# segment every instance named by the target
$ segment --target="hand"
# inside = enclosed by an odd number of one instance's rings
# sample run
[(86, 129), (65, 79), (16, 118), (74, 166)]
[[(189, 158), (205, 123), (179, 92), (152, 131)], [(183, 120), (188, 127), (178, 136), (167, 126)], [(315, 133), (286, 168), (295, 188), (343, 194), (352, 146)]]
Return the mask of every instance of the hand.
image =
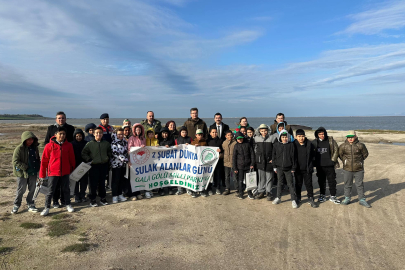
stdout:
[(221, 150), (219, 149), (217, 149), (217, 152), (221, 152)]
[(237, 174), (238, 172), (239, 171), (235, 170), (234, 173)]
[(295, 171), (291, 171), (291, 173), (295, 173)]
[(255, 166), (250, 166), (250, 169), (253, 169), (254, 167)]
[(132, 166), (131, 162), (128, 162), (128, 166), (131, 167)]
[(187, 142), (185, 145), (189, 145)]
[(270, 160), (269, 163), (272, 163), (272, 160)]
[(141, 148), (145, 147), (145, 145), (141, 145)]
[(340, 167), (340, 165), (338, 161), (336, 162), (335, 163), (335, 167), (334, 165), (335, 169), (341, 168)]
[(273, 169), (275, 173), (277, 173), (277, 169), (275, 168)]
[(169, 148), (169, 145), (164, 146), (167, 148)]

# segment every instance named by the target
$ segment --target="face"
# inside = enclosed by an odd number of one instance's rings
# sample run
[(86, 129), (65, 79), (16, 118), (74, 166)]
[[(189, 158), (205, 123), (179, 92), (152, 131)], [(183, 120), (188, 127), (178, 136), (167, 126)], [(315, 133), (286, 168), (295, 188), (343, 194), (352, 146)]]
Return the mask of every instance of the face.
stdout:
[(186, 137), (187, 135), (187, 131), (186, 130), (182, 130), (180, 134), (182, 137)]
[(167, 137), (168, 139), (168, 133), (166, 132), (162, 132), (162, 138), (166, 139)]
[(124, 136), (124, 132), (122, 131), (118, 131), (117, 134), (117, 138), (118, 140), (122, 140)]
[(233, 137), (232, 133), (227, 133), (225, 137), (226, 137), (227, 140), (231, 141)]
[(281, 136), (281, 142), (283, 143), (287, 143), (288, 139), (287, 136)]
[(282, 114), (281, 116), (277, 116), (276, 119), (277, 123), (284, 122), (284, 117)]
[(78, 133), (78, 135), (77, 133), (75, 137), (76, 141), (80, 142), (81, 140), (82, 142), (83, 137), (82, 134)]
[(350, 144), (352, 144), (355, 140), (356, 136), (352, 137), (348, 137), (347, 139)]
[(66, 122), (66, 116), (62, 114), (63, 115), (57, 115), (56, 118), (56, 123), (60, 125), (64, 125)]
[(101, 123), (103, 126), (107, 126), (109, 123), (109, 118), (103, 118), (105, 119), (100, 119)]
[(131, 126), (131, 122), (129, 121), (124, 121), (123, 124), (123, 126)]
[(238, 144), (239, 143), (243, 143), (243, 139), (237, 139)]
[(34, 139), (32, 138), (28, 138), (30, 139), (25, 140), (25, 145), (29, 147), (30, 146), (31, 146), (34, 141)]
[(247, 126), (248, 122), (247, 123), (247, 119), (244, 118), (240, 121), (240, 125), (243, 126)]
[(138, 137), (141, 133), (141, 131), (142, 131), (140, 127), (136, 127), (135, 132)]
[(154, 113), (152, 112), (148, 112), (147, 115), (147, 119), (149, 122), (153, 122), (154, 120)]
[(152, 132), (148, 132), (147, 135), (149, 139), (153, 139), (154, 138), (154, 134)]
[(96, 141), (101, 141), (101, 140), (103, 136), (103, 131), (98, 129), (96, 130), (95, 130), (94, 134)]
[(60, 142), (64, 141), (66, 137), (66, 133), (65, 131), (61, 131), (57, 133), (56, 134), (56, 140)]
[(222, 116), (220, 115), (215, 115), (214, 119), (217, 125), (221, 124), (222, 120)]
[(89, 134), (93, 134), (94, 130), (95, 129), (89, 129), (88, 132)]
[(169, 130), (172, 131), (175, 129), (175, 126), (173, 122), (171, 122), (168, 127)]
[(247, 136), (249, 137), (253, 137), (254, 133), (252, 130), (247, 130)]
[(247, 135), (247, 130), (244, 128), (239, 131), (245, 136)]
[(199, 140), (201, 140), (203, 138), (203, 134), (196, 134), (196, 138)]
[(325, 135), (324, 132), (319, 132), (318, 135), (319, 139), (324, 140), (325, 139)]
[(305, 139), (305, 136), (303, 135), (297, 135), (296, 138), (299, 143), (304, 143)]
[(197, 119), (198, 117), (198, 111), (194, 110), (195, 111), (191, 111), (190, 114), (191, 118), (193, 119)]
[(130, 134), (130, 128), (125, 128), (124, 131), (124, 135), (127, 136)]
[(278, 131), (281, 132), (284, 128), (285, 127), (281, 125), (278, 127)]
[(216, 129), (212, 129), (210, 133), (210, 134), (212, 138), (216, 138), (217, 136), (217, 130)]
[(268, 130), (266, 129), (260, 129), (260, 134), (264, 137), (268, 134)]

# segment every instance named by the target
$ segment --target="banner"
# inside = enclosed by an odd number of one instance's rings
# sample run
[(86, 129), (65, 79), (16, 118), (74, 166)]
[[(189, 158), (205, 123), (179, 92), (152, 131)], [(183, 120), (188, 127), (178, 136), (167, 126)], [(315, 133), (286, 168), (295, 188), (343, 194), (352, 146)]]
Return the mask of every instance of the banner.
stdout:
[(91, 165), (87, 163), (83, 162), (70, 174), (69, 179), (77, 182), (78, 181), (91, 169)]
[(196, 191), (203, 191), (209, 182), (219, 158), (218, 147), (210, 147), (200, 146), (196, 147), (191, 145), (181, 145), (167, 148), (165, 147), (132, 147), (129, 154), (131, 165), (130, 179), (132, 191), (149, 190), (173, 186), (178, 186)]

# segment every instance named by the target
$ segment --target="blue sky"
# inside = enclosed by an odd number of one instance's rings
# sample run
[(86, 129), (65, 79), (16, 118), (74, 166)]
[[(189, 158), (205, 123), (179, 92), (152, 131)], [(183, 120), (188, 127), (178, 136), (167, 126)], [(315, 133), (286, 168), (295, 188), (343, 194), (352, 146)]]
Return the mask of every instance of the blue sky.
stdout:
[(280, 111), (289, 116), (326, 116), (405, 115), (404, 102), (405, 90), (405, 1), (239, 1), (157, 0), (105, 1), (101, 0), (73, 1), (0, 1), (0, 113), (37, 113), (52, 117), (58, 109), (65, 111), (69, 117), (82, 118), (97, 117), (106, 111), (114, 118), (143, 117), (149, 109), (155, 111), (156, 117), (188, 117), (190, 107), (199, 107), (201, 117), (210, 117), (219, 110), (226, 117), (251, 116), (273, 116)]

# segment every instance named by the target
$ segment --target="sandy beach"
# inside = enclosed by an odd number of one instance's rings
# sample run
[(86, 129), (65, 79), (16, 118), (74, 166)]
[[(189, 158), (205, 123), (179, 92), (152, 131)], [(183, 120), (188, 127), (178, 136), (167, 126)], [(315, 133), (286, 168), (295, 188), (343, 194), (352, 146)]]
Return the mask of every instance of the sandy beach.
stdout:
[[(405, 247), (404, 233), (405, 184), (403, 174), (405, 147), (394, 143), (405, 143), (405, 132), (376, 131), (358, 132), (359, 139), (366, 144), (370, 154), (365, 163), (365, 195), (372, 208), (368, 209), (358, 205), (356, 190), (353, 186), (352, 202), (349, 206), (337, 205), (327, 201), (314, 210), (307, 204), (306, 191), (302, 191), (303, 203), (298, 209), (292, 209), (289, 194), (283, 193), (282, 204), (274, 205), (265, 200), (238, 200), (234, 195), (234, 190), (229, 196), (215, 195), (205, 198), (199, 197), (194, 199), (187, 195), (156, 197), (148, 200), (131, 201), (95, 208), (89, 207), (88, 203), (73, 204), (76, 211), (61, 219), (73, 227), (67, 234), (52, 237), (48, 235), (52, 223), (58, 213), (67, 213), (65, 209), (51, 209), (50, 215), (46, 217), (26, 211), (25, 198), (18, 214), (14, 215), (9, 214), (13, 204), (17, 182), (12, 174), (11, 158), (14, 148), (19, 143), (22, 131), (32, 130), (42, 143), (46, 132), (46, 125), (20, 125), (0, 124), (0, 182), (0, 269), (164, 269), (403, 269), (405, 261), (403, 254)], [(61, 252), (67, 245), (87, 243), (89, 250), (81, 253)], [(339, 199), (343, 198), (343, 174), (340, 168), (337, 172), (337, 192)], [(341, 144), (347, 131), (327, 131)], [(26, 222), (42, 224), (41, 228), (28, 230), (19, 226)], [(44, 195), (40, 194), (36, 205), (41, 212), (44, 205)], [(315, 198), (320, 194), (315, 173), (313, 178)], [(307, 131), (308, 138), (313, 140), (313, 131)], [(111, 202), (111, 192), (106, 197)]]

